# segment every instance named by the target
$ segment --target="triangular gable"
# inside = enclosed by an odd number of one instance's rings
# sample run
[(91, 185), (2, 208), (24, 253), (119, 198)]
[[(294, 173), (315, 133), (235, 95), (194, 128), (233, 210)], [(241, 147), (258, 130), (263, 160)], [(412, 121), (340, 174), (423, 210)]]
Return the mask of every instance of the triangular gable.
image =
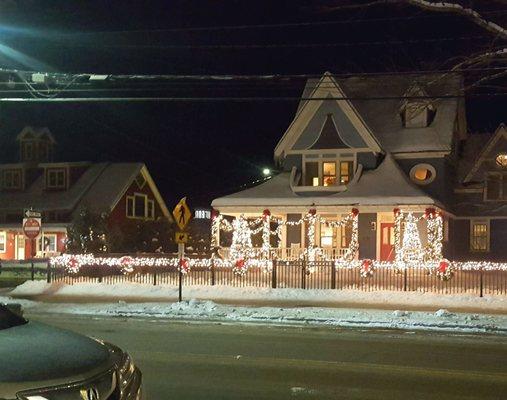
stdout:
[[(279, 159), (296, 144), (314, 117), (325, 102), (334, 106), (341, 113), (346, 116), (347, 120), (359, 135), (361, 139), (371, 151), (379, 153), (383, 151), (370, 129), (349, 100), (339, 99), (347, 96), (329, 72), (326, 72), (317, 84), (305, 102), (300, 108), (293, 120), (275, 149), (275, 159)], [(309, 148), (318, 139), (316, 138), (305, 148)], [(337, 99), (339, 100), (328, 100), (328, 98)], [(307, 142), (311, 141), (308, 138)]]
[(494, 134), (483, 148), (472, 167), (462, 182), (467, 183), (477, 180), (482, 180), (479, 174), (487, 162), (493, 160), (499, 152), (507, 152), (507, 129), (506, 125), (502, 123), (497, 129)]
[(340, 134), (337, 128), (333, 118), (332, 114), (327, 114), (323, 125), (318, 138), (315, 142), (309, 149), (324, 149), (349, 148), (353, 146), (347, 144)]
[(427, 91), (417, 82), (414, 82), (403, 95), (404, 99), (401, 101), (399, 109), (401, 113), (401, 111), (405, 110), (409, 103), (413, 104), (417, 104), (420, 106), (425, 106), (431, 109), (435, 108), (434, 107), (430, 99)]

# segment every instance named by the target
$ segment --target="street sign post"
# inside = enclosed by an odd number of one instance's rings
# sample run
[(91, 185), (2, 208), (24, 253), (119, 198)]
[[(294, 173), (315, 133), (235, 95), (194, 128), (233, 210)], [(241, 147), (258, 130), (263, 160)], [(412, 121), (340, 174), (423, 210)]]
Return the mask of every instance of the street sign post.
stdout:
[[(30, 240), (31, 246), (31, 257), (33, 258), (36, 254), (35, 243), (36, 245), (35, 239), (40, 235), (41, 231), (41, 222), (40, 213), (38, 213), (38, 218), (30, 216), (23, 219), (22, 229), (25, 236)], [(28, 214), (25, 210), (25, 216), (34, 214)]]
[(174, 219), (180, 230), (180, 232), (177, 232), (175, 236), (175, 240), (178, 245), (178, 257), (179, 261), (178, 265), (179, 271), (179, 302), (183, 301), (182, 300), (182, 279), (183, 281), (182, 264), (184, 259), (185, 251), (185, 244), (188, 240), (188, 233), (184, 232), (190, 221), (192, 217), (190, 209), (186, 203), (186, 197), (183, 197), (178, 203), (175, 207), (172, 212)]

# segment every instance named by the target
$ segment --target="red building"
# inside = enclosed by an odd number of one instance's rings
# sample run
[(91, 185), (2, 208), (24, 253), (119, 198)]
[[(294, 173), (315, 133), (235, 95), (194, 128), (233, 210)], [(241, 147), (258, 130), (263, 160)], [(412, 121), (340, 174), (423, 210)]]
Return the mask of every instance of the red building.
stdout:
[[(66, 232), (73, 219), (84, 209), (95, 213), (108, 212), (111, 224), (119, 224), (128, 219), (149, 220), (156, 220), (160, 218), (171, 218), (168, 209), (146, 167), (143, 163), (125, 163), (53, 162), (54, 138), (48, 128), (35, 128), (26, 126), (17, 137), (20, 147), (20, 162), (12, 164), (0, 164), (0, 259), (24, 259), (32, 256), (45, 257), (65, 252)], [(32, 209), (42, 213), (42, 232), (36, 240), (34, 249), (30, 240), (26, 239), (22, 231), (23, 212), (27, 209)]]

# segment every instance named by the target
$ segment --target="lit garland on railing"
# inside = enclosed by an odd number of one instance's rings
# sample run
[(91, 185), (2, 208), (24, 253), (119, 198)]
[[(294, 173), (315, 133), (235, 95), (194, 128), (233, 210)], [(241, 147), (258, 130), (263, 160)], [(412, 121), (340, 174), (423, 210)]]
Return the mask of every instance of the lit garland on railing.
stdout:
[[(213, 258), (186, 259), (182, 266), (180, 259), (163, 257), (132, 257), (128, 256), (118, 257), (96, 257), (91, 254), (67, 254), (50, 258), (50, 266), (56, 268), (64, 268), (68, 273), (75, 274), (79, 273), (82, 267), (89, 266), (98, 266), (106, 268), (116, 268), (124, 274), (135, 273), (137, 267), (171, 267), (177, 270), (181, 269), (190, 272), (193, 267), (209, 268), (213, 265), (218, 268), (228, 268), (232, 269), (239, 267), (230, 261)], [(377, 269), (389, 269), (394, 271), (413, 268), (424, 268), (444, 280), (450, 279), (454, 271), (500, 271), (507, 272), (507, 262), (472, 261), (462, 262), (454, 262), (443, 259), (439, 262), (424, 262), (419, 265), (408, 264), (396, 261), (391, 262), (372, 260), (353, 260), (345, 263), (343, 259), (339, 259), (335, 261), (335, 268), (360, 269), (363, 277), (372, 276)], [(249, 259), (250, 267), (266, 268), (266, 260)], [(284, 260), (278, 260), (279, 263), (284, 263)], [(272, 266), (272, 261), (268, 261), (268, 263)]]

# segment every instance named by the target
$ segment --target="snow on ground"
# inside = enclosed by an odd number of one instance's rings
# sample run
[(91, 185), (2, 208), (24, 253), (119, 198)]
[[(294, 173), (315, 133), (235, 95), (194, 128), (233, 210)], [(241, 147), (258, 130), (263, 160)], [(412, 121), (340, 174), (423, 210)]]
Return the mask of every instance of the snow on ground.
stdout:
[[(77, 303), (40, 302), (0, 296), (0, 302), (21, 302), (27, 314), (54, 313), (122, 317), (140, 317), (223, 322), (256, 323), (365, 328), (392, 328), (408, 330), (432, 330), (475, 333), (484, 332), (507, 334), (507, 315), (495, 315), (449, 312), (445, 303), (457, 307), (468, 306), (506, 309), (507, 298), (480, 298), (473, 296), (450, 296), (416, 293), (335, 291), (327, 290), (274, 289), (215, 287), (184, 287), (184, 294), (188, 301), (174, 302), (174, 298), (177, 294), (177, 288), (126, 284), (111, 285), (93, 284), (47, 284), (43, 282), (26, 282), (11, 293), (17, 296), (52, 295), (52, 297), (80, 296), (84, 298), (110, 298), (112, 293), (124, 300), (111, 302)], [(434, 312), (421, 311), (366, 309), (335, 307), (300, 307), (296, 302), (291, 307), (258, 307), (218, 304), (205, 298), (219, 300), (251, 300), (270, 299), (274, 302), (291, 300), (308, 301), (352, 302), (367, 299), (372, 302), (382, 302), (386, 304), (422, 304), (435, 306)], [(140, 298), (145, 302), (127, 303), (125, 300)]]
[[(380, 308), (391, 306), (451, 308), (457, 309), (469, 308), (507, 313), (507, 297), (498, 296), (480, 297), (471, 294), (447, 295), (417, 292), (377, 291), (368, 292), (351, 290), (276, 289), (251, 287), (207, 286), (184, 286), (183, 291), (184, 298), (240, 303), (242, 301), (280, 303), (316, 303), (320, 305), (324, 303), (345, 304), (370, 304)], [(178, 297), (178, 288), (170, 286), (157, 286), (132, 283), (111, 284), (89, 283), (78, 283), (71, 285), (60, 283), (48, 283), (41, 281), (27, 281), (10, 292), (11, 297), (19, 297), (50, 296), (55, 299), (59, 297), (79, 297), (83, 299), (112, 298), (119, 300), (154, 301), (173, 300)]]

